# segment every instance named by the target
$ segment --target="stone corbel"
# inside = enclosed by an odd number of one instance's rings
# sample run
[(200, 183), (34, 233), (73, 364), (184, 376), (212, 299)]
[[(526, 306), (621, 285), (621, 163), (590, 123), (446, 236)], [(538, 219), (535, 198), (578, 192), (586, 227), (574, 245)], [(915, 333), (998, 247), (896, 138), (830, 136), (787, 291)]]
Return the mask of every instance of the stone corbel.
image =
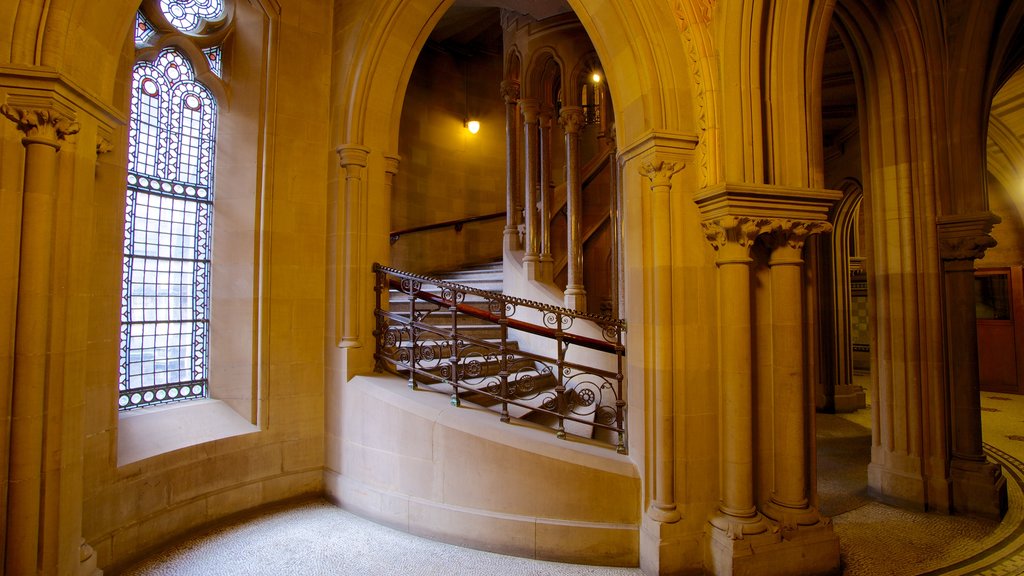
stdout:
[(993, 226), (1002, 220), (990, 211), (971, 214), (961, 215), (939, 216), (937, 226), (940, 257), (948, 266), (973, 268), (973, 261), (982, 257), (987, 249), (996, 246), (996, 241), (990, 234)]

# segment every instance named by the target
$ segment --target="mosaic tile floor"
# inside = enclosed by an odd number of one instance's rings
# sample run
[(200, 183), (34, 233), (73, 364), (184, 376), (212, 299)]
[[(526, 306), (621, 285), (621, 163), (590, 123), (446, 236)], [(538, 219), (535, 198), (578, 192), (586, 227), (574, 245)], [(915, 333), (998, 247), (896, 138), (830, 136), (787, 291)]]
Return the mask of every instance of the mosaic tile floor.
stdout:
[[(819, 467), (818, 482), (822, 511), (833, 515), (835, 529), (840, 537), (843, 574), (851, 576), (892, 576), (925, 574), (994, 575), (1024, 574), (1024, 404), (1024, 396), (984, 393), (982, 399), (984, 434), (990, 457), (1002, 464), (1008, 481), (1010, 510), (1002, 522), (906, 511), (875, 502), (866, 495), (866, 465), (870, 443), (870, 411), (840, 416), (819, 416)], [(320, 500), (268, 511), (264, 515), (225, 526), (171, 548), (122, 573), (131, 576), (195, 576), (286, 574), (308, 575), (335, 574), (368, 576), (401, 574), (495, 576), (640, 576), (639, 569), (613, 568), (552, 563), (505, 556), (433, 542), (377, 525)]]

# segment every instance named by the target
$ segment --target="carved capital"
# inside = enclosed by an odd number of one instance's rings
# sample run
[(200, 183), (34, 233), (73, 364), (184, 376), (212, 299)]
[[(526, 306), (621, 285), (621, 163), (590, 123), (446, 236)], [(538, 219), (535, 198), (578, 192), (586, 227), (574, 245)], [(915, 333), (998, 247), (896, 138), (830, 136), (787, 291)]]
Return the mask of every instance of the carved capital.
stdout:
[(768, 243), (774, 249), (785, 247), (799, 252), (809, 236), (819, 233), (826, 233), (832, 231), (832, 225), (824, 221), (812, 221), (785, 219), (770, 219), (768, 226)]
[(581, 107), (577, 106), (566, 106), (561, 109), (559, 117), (559, 122), (565, 132), (570, 134), (577, 133), (583, 127), (585, 120), (585, 116)]
[(641, 174), (650, 180), (652, 189), (659, 186), (671, 186), (671, 177), (683, 169), (685, 165), (683, 161), (675, 162), (655, 159), (653, 160), (646, 160), (642, 162), (639, 169)]
[(996, 245), (996, 241), (990, 234), (992, 227), (1001, 221), (997, 215), (987, 212), (967, 215), (945, 216), (939, 218), (938, 225), (938, 239), (940, 255), (944, 261), (971, 261), (981, 258), (986, 250)]
[(520, 93), (520, 85), (518, 82), (505, 80), (501, 82), (500, 89), (500, 94), (506, 104), (513, 104), (519, 99)]
[(385, 166), (385, 173), (391, 175), (397, 174), (401, 158), (398, 154), (384, 154)]
[(706, 238), (715, 250), (719, 250), (728, 244), (735, 244), (743, 248), (749, 248), (758, 236), (770, 229), (771, 221), (763, 218), (758, 218), (727, 216), (719, 219), (703, 222), (701, 225)]
[(369, 148), (357, 145), (341, 145), (336, 150), (340, 161), (340, 165), (345, 168), (355, 167), (360, 168), (365, 168), (367, 164), (367, 160), (369, 152)]
[(113, 149), (113, 144), (108, 138), (104, 137), (98, 137), (96, 144), (96, 152), (97, 156), (111, 152)]
[(986, 234), (981, 234), (974, 236), (964, 236), (940, 238), (939, 242), (940, 246), (940, 255), (943, 260), (975, 260), (983, 257), (985, 251), (989, 248), (994, 247), (997, 243), (995, 239), (990, 235)]
[(24, 133), (27, 138), (49, 144), (55, 147), (59, 147), (59, 142), (63, 140), (68, 136), (78, 133), (80, 125), (67, 115), (56, 110), (47, 108), (17, 107), (5, 104), (0, 106), (0, 113), (17, 124), (18, 129)]
[(539, 112), (540, 107), (538, 99), (520, 99), (520, 105), (525, 122), (532, 124), (538, 122)]

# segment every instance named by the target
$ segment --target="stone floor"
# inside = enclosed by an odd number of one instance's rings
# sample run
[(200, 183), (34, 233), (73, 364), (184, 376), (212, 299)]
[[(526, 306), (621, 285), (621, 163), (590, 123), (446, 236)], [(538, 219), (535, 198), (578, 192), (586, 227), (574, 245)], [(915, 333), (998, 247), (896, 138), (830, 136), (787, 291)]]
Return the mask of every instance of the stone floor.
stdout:
[[(840, 538), (843, 569), (845, 575), (992, 574), (1024, 574), (1024, 425), (1024, 396), (983, 393), (982, 404), (985, 439), (991, 458), (1001, 463), (1008, 481), (1010, 510), (1002, 522), (905, 511), (875, 502), (866, 495), (866, 473), (870, 444), (870, 410), (840, 416), (818, 415), (819, 461), (818, 486), (822, 511), (831, 515)], [(511, 557), (442, 544), (395, 531), (359, 518), (324, 501), (318, 500), (266, 511), (262, 515), (222, 527), (177, 545), (123, 572), (131, 576), (248, 575), (378, 575), (411, 574), (420, 575), (541, 576), (567, 575), (608, 576), (640, 575), (640, 570), (561, 564)]]

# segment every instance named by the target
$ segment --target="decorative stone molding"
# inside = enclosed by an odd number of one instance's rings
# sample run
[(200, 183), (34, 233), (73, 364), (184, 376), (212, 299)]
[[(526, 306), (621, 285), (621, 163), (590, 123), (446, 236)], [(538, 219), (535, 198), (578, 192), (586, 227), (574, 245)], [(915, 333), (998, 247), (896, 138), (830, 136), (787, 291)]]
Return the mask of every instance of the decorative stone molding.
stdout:
[[(689, 2), (692, 7), (695, 14), (704, 25), (708, 25), (712, 18), (716, 0), (694, 0)], [(685, 0), (675, 0), (673, 10), (677, 18), (680, 29), (686, 31), (689, 27), (689, 21), (684, 6)]]
[(726, 182), (707, 187), (695, 194), (694, 199), (705, 220), (713, 220), (727, 215), (799, 221), (827, 221), (832, 207), (844, 194), (835, 190), (790, 187), (766, 184), (730, 183)]
[(0, 113), (17, 124), (18, 129), (26, 134), (26, 139), (33, 142), (47, 144), (59, 149), (61, 142), (68, 136), (78, 133), (80, 126), (68, 114), (49, 108), (23, 107), (4, 104), (0, 106)]
[(981, 258), (986, 250), (996, 245), (996, 241), (990, 234), (993, 226), (1002, 220), (996, 215), (989, 212), (981, 212), (972, 214), (962, 215), (940, 216), (937, 223), (940, 257), (945, 261), (973, 260)]

